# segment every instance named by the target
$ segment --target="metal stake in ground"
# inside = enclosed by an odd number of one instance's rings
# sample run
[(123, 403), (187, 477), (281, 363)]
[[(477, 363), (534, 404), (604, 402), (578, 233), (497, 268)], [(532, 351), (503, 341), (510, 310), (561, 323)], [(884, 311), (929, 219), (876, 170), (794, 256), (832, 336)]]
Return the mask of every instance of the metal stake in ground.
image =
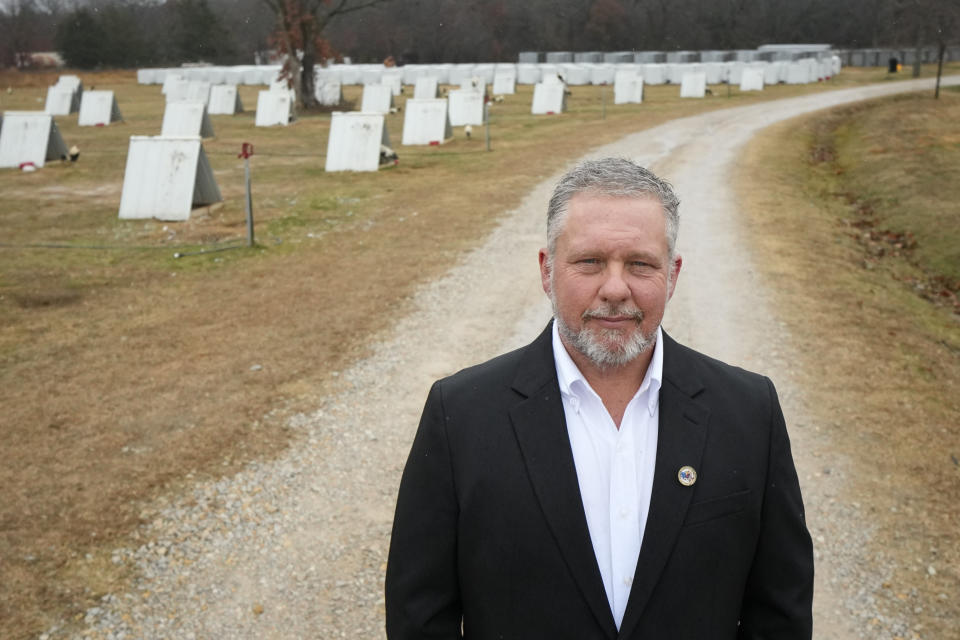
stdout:
[(249, 158), (254, 154), (254, 148), (251, 143), (243, 142), (241, 150), (237, 157), (245, 159), (246, 214), (247, 228), (247, 245), (251, 247), (254, 245), (254, 227), (252, 207), (251, 178)]
[(489, 100), (487, 100), (484, 105), (485, 113), (485, 125), (486, 147), (486, 151), (491, 151), (490, 122), (490, 108), (491, 104)]

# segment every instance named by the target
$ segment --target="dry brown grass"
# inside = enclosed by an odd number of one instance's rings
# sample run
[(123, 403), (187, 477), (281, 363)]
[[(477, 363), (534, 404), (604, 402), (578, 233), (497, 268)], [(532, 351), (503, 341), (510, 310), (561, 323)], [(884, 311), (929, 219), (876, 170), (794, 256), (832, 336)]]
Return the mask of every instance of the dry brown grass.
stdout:
[[(4, 637), (27, 637), (89, 605), (99, 594), (122, 587), (126, 577), (105, 560), (113, 547), (132, 542), (145, 500), (199, 477), (229, 473), (248, 460), (272, 455), (286, 447), (285, 414), (310, 407), (337, 382), (332, 373), (364, 354), (368, 339), (405, 311), (410, 292), (450, 267), (541, 179), (593, 147), (673, 118), (709, 109), (824, 90), (830, 87), (772, 87), (761, 94), (725, 96), (725, 89), (705, 101), (679, 100), (676, 87), (648, 87), (645, 105), (613, 107), (609, 88), (606, 120), (601, 120), (601, 93), (597, 87), (574, 87), (566, 115), (529, 117), (530, 87), (494, 109), (492, 154), (485, 151), (482, 136), (458, 137), (440, 148), (400, 147), (402, 116), (388, 116), (388, 129), (401, 157), (400, 166), (371, 174), (325, 174), (322, 169), (330, 115), (310, 114), (288, 128), (258, 129), (252, 127), (257, 88), (241, 88), (246, 114), (213, 117), (217, 138), (204, 144), (226, 202), (179, 224), (116, 219), (128, 135), (158, 133), (163, 108), (158, 87), (137, 87), (131, 73), (80, 74), (86, 87), (114, 89), (126, 122), (105, 128), (78, 128), (74, 117), (57, 119), (65, 140), (82, 148), (78, 164), (52, 164), (35, 173), (0, 172), (3, 201), (3, 243), (19, 246), (0, 248), (0, 431), (5, 443), (0, 452), (0, 550), (4, 578), (0, 583), (0, 612)], [(172, 253), (243, 238), (242, 162), (235, 158), (241, 141), (255, 142), (254, 191), (259, 247), (174, 260)], [(13, 94), (0, 93), (0, 109), (40, 108), (53, 75), (0, 74), (0, 86), (14, 86)], [(832, 87), (882, 79), (879, 72), (854, 70), (840, 76)], [(41, 249), (24, 247), (36, 243), (107, 246), (113, 249)]]
[[(875, 204), (871, 214), (879, 228), (900, 219), (899, 230), (924, 238), (938, 232), (953, 249), (960, 243), (960, 228), (956, 223), (957, 182), (931, 191), (923, 168), (936, 172), (942, 145), (960, 132), (956, 93), (937, 104), (923, 96), (902, 97), (849, 107), (771, 128), (752, 143), (740, 168), (738, 182), (761, 265), (775, 292), (781, 318), (785, 319), (800, 351), (811, 355), (796, 368), (808, 402), (833, 451), (848, 454), (852, 465), (838, 501), (861, 504), (866, 526), (874, 531), (867, 554), (895, 564), (894, 574), (875, 595), (882, 611), (910, 622), (919, 638), (945, 638), (955, 636), (960, 604), (950, 594), (960, 593), (960, 548), (957, 526), (960, 516), (960, 430), (960, 322), (951, 305), (934, 304), (920, 296), (914, 284), (931, 276), (931, 263), (890, 245), (881, 255), (861, 238), (867, 228), (850, 224), (864, 214), (859, 204), (870, 199)], [(870, 150), (879, 136), (891, 147), (910, 146), (919, 157), (889, 156), (881, 163)], [(885, 189), (891, 182), (896, 183), (896, 203), (878, 201), (872, 188)], [(882, 121), (887, 128), (861, 136), (851, 134)], [(900, 213), (926, 206), (934, 210), (904, 220)], [(942, 226), (940, 221), (949, 211), (954, 225)], [(927, 575), (927, 565), (936, 567), (936, 575)], [(960, 153), (954, 144), (954, 169)]]

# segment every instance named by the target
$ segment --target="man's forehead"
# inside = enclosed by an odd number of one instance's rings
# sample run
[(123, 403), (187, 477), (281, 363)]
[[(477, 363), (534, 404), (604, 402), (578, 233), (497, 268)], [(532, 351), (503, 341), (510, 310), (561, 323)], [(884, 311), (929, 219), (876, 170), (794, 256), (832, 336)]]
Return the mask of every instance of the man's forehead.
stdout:
[(663, 208), (661, 201), (654, 195), (645, 193), (631, 194), (610, 194), (594, 190), (587, 190), (576, 194), (570, 199), (568, 209), (589, 210), (603, 210), (605, 205), (618, 207), (635, 205), (645, 208), (650, 205), (654, 205), (662, 214)]
[(665, 216), (662, 204), (657, 198), (648, 195), (626, 196), (588, 193), (581, 193), (571, 198), (568, 208), (568, 215), (577, 218), (582, 222), (586, 222), (590, 219), (614, 215), (623, 216), (627, 221), (635, 215), (638, 219), (651, 217), (650, 213), (655, 213), (658, 220), (665, 222)]
[(648, 195), (631, 196), (612, 196), (601, 194), (578, 194), (570, 200), (569, 218), (558, 236), (558, 240), (571, 249), (600, 242), (632, 245), (654, 249), (650, 244), (667, 246), (665, 218), (661, 201)]

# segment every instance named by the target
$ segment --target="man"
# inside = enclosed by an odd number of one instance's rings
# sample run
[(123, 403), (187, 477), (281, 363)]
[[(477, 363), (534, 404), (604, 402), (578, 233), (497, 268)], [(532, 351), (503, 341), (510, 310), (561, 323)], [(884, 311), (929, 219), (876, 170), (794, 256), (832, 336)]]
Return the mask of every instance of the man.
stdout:
[(582, 163), (561, 178), (548, 208), (548, 244), (539, 254), (542, 284), (553, 304), (554, 320), (533, 344), (434, 383), (401, 481), (386, 578), (387, 635), (392, 640), (433, 638), (586, 640), (599, 639), (692, 640), (753, 639), (798, 640), (811, 638), (812, 549), (782, 413), (772, 384), (766, 378), (713, 360), (676, 343), (659, 326), (683, 264), (676, 250), (679, 203), (669, 184), (627, 160), (606, 159)]

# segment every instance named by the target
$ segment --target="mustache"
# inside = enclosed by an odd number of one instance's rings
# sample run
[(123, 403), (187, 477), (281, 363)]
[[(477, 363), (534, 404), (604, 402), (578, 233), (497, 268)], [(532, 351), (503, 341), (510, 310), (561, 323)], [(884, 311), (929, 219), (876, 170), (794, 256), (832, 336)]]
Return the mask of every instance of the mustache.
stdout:
[(595, 309), (588, 309), (581, 315), (582, 320), (613, 317), (628, 317), (639, 323), (643, 321), (644, 315), (641, 310), (628, 306), (603, 305)]

